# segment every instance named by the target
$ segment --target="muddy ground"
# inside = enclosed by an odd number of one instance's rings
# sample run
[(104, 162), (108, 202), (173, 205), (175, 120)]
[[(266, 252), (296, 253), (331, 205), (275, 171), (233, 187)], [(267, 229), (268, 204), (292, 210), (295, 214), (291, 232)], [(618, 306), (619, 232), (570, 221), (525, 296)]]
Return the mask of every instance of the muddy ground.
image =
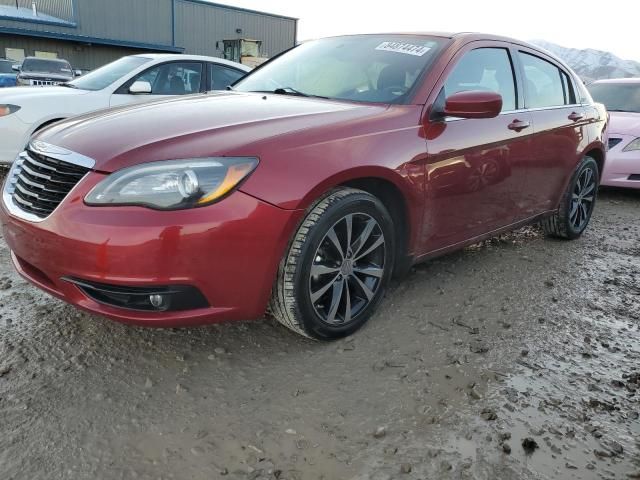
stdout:
[(602, 193), (591, 228), (579, 242), (545, 240), (537, 229), (528, 228), (422, 265), (391, 289), (380, 311), (359, 334), (333, 344), (307, 342), (269, 320), (182, 330), (154, 330), (129, 327), (82, 313), (34, 289), (14, 273), (5, 244), (0, 244), (0, 479), (15, 479), (513, 479), (640, 479), (640, 192), (608, 191)]

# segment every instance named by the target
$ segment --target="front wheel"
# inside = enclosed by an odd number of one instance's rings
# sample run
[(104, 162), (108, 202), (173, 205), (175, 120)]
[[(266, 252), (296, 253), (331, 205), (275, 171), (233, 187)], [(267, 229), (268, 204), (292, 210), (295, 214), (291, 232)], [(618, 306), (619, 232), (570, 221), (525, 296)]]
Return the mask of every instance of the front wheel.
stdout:
[(563, 196), (558, 209), (553, 215), (542, 221), (542, 227), (546, 234), (553, 237), (568, 239), (575, 239), (580, 237), (588, 226), (595, 206), (599, 180), (599, 169), (595, 160), (587, 156), (582, 161), (576, 170)]
[(395, 245), (393, 222), (386, 208), (377, 198), (363, 191), (349, 188), (341, 188), (331, 192), (312, 207), (297, 231), (287, 253), (281, 262), (272, 295), (270, 310), (276, 320), (298, 333), (317, 339), (328, 340), (347, 336), (361, 327), (374, 312), (383, 296), (393, 270)]

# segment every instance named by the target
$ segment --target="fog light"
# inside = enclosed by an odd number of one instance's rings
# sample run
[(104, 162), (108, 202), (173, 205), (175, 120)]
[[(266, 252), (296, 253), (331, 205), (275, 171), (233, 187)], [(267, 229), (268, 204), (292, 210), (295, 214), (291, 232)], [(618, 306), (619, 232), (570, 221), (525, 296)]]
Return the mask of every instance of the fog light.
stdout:
[(160, 308), (163, 306), (164, 302), (164, 297), (161, 295), (157, 294), (153, 294), (149, 296), (149, 300), (151, 304), (154, 308)]
[(76, 285), (81, 290), (90, 298), (95, 301), (115, 307), (141, 311), (151, 311), (156, 312), (193, 310), (210, 307), (208, 301), (197, 288), (189, 285), (169, 285), (135, 286), (112, 285), (100, 283), (69, 277), (62, 277), (62, 279)]

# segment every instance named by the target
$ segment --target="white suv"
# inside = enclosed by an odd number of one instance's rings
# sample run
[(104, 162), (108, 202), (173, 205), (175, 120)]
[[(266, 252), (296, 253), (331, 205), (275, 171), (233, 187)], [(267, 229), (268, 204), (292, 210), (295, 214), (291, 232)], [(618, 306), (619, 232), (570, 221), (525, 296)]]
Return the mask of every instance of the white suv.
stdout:
[(198, 93), (213, 90), (222, 90), (246, 74), (251, 68), (237, 63), (217, 58), (191, 55), (159, 54), (140, 54), (122, 58), (74, 80), (56, 87), (20, 87), (1, 89), (0, 94), (0, 164), (10, 164), (25, 147), (33, 133), (56, 121), (77, 115), (120, 105), (153, 100), (172, 96)]

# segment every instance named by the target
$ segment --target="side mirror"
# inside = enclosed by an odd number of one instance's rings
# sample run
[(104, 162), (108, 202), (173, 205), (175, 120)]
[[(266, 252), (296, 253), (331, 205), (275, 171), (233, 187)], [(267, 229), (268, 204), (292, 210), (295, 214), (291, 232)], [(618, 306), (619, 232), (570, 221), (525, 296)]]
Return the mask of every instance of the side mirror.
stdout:
[(16, 65), (12, 65), (12, 70), (18, 72), (20, 72), (21, 68), (21, 65), (19, 64), (14, 64)]
[(494, 118), (498, 116), (502, 110), (503, 103), (502, 96), (496, 92), (478, 91), (467, 91), (454, 94), (445, 99), (444, 115), (449, 116), (471, 119)]
[(136, 81), (130, 86), (129, 91), (130, 94), (152, 94), (152, 87), (150, 83), (146, 81)]
[(82, 76), (82, 71), (80, 70), (74, 70), (74, 74), (77, 78), (78, 77)]

